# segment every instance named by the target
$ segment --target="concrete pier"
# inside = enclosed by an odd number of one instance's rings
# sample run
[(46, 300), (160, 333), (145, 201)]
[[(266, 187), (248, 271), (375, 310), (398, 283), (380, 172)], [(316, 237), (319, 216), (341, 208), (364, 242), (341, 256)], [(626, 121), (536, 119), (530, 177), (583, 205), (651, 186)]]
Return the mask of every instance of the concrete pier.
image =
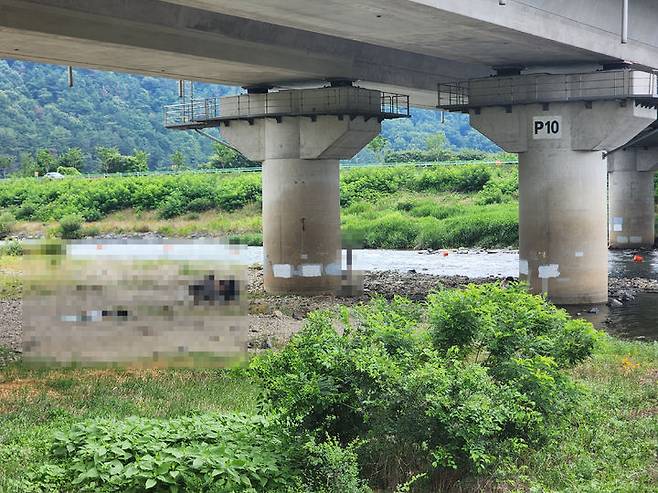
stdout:
[(655, 119), (656, 110), (635, 105), (631, 100), (624, 104), (606, 100), (590, 102), (558, 102), (484, 107), (470, 110), (471, 124), (507, 151), (519, 153), (520, 220), (519, 271), (521, 280), (527, 282), (532, 292), (546, 294), (556, 304), (602, 303), (607, 301), (608, 284), (606, 186), (607, 164), (602, 151), (616, 148), (627, 142)]
[(559, 304), (599, 303), (607, 301), (607, 277), (608, 273), (606, 223), (606, 168), (601, 153), (566, 150), (533, 149), (519, 154), (519, 199), (520, 225), (519, 231), (520, 279), (528, 282), (533, 292), (549, 294), (552, 301)]
[[(258, 94), (222, 98), (222, 117), (235, 116), (228, 126), (221, 127), (222, 136), (251, 160), (263, 162), (263, 206), (264, 284), (267, 292), (304, 294), (335, 293), (340, 289), (342, 276), (339, 188), (339, 159), (350, 159), (380, 132), (380, 93), (351, 87), (341, 87), (276, 93)], [(243, 119), (244, 108), (248, 108), (252, 116)]]
[(609, 247), (613, 249), (638, 248), (653, 248), (656, 238), (655, 223), (656, 219), (655, 208), (655, 193), (654, 178), (655, 172), (658, 168), (658, 150), (628, 148), (610, 154), (608, 160), (609, 182), (609, 206), (608, 223)]

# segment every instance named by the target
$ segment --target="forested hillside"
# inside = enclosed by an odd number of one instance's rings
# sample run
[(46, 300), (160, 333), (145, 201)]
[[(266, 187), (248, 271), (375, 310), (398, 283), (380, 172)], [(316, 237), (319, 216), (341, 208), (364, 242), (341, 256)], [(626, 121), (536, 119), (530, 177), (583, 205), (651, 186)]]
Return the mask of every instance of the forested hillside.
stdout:
[[(140, 149), (149, 153), (149, 166), (153, 168), (168, 166), (174, 153), (179, 150), (185, 157), (187, 164), (198, 165), (207, 161), (212, 152), (212, 142), (196, 134), (166, 130), (161, 123), (163, 106), (177, 101), (177, 82), (173, 80), (75, 68), (74, 87), (68, 88), (66, 67), (7, 60), (0, 62), (0, 155), (9, 156), (18, 164), (21, 154), (34, 153), (43, 147), (57, 155), (74, 146), (83, 150), (87, 170), (93, 169), (98, 164), (97, 147), (117, 148), (126, 155)], [(446, 115), (445, 123), (441, 123), (439, 113), (431, 111), (415, 111), (412, 119), (385, 122), (383, 132), (392, 150), (424, 147), (427, 136), (439, 132), (444, 132), (450, 145), (455, 148), (473, 148), (485, 150), (497, 150), (493, 144), (470, 127), (466, 115)], [(237, 88), (197, 83), (194, 88), (197, 97), (235, 93)], [(365, 150), (359, 157), (360, 162), (372, 159), (371, 151)]]

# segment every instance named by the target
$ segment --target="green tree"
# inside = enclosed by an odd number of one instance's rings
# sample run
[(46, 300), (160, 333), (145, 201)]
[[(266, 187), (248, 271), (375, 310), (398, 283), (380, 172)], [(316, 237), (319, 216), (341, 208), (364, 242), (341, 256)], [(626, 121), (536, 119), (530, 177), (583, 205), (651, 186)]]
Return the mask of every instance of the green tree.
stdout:
[(178, 149), (171, 157), (171, 166), (172, 170), (176, 171), (180, 171), (188, 168), (187, 166), (184, 154)]
[(378, 162), (383, 162), (384, 158), (384, 154), (386, 150), (389, 146), (388, 140), (382, 135), (378, 135), (369, 143), (367, 147), (374, 153)]
[(448, 144), (447, 138), (444, 132), (439, 132), (427, 136), (425, 141), (427, 149), (435, 153), (439, 153), (447, 148)]
[(40, 176), (42, 176), (49, 172), (56, 170), (57, 166), (57, 160), (50, 150), (46, 149), (39, 149), (36, 154), (36, 160), (37, 170)]
[(31, 177), (35, 175), (38, 171), (37, 163), (32, 153), (27, 152), (20, 155), (20, 175), (27, 177)]
[(236, 150), (224, 144), (218, 143), (213, 144), (214, 151), (209, 160), (206, 164), (201, 167), (206, 168), (211, 168), (215, 169), (245, 167), (257, 166), (259, 164), (249, 160)]
[(0, 156), (0, 170), (2, 174), (3, 179), (9, 172), (13, 164), (13, 158), (12, 158), (8, 156)]
[(149, 155), (144, 151), (135, 151), (132, 156), (122, 155), (120, 151), (116, 148), (99, 147), (96, 152), (100, 162), (100, 169), (102, 173), (110, 174), (115, 173), (125, 173), (148, 172), (148, 161)]
[(76, 147), (77, 148), (70, 148), (62, 154), (57, 158), (57, 166), (60, 167), (70, 168), (74, 168), (79, 171), (83, 170), (84, 164), (84, 155), (81, 149)]

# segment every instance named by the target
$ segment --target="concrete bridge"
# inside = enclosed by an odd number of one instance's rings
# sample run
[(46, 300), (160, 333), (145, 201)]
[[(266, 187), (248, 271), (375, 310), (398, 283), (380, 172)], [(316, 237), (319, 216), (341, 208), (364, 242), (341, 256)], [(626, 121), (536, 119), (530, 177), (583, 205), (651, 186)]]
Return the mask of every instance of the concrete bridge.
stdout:
[[(658, 163), (650, 127), (656, 120), (658, 49), (658, 11), (653, 0), (365, 0), (29, 0), (0, 0), (0, 57), (13, 58), (243, 86), (248, 94), (220, 101), (213, 112), (192, 115), (183, 107), (180, 123), (220, 126), (224, 137), (250, 157), (263, 162), (264, 226), (266, 289), (275, 292), (304, 292), (333, 291), (340, 283), (338, 184), (338, 160), (351, 157), (379, 132), (381, 119), (403, 116), (400, 106), (386, 105), (385, 93), (408, 95), (414, 107), (439, 107), (470, 113), (472, 124), (506, 150), (520, 153), (520, 273), (535, 292), (546, 292), (558, 303), (602, 302), (607, 300), (607, 229), (612, 246), (647, 246), (653, 236), (653, 211), (649, 212), (649, 177)], [(610, 222), (606, 210), (606, 172), (610, 171)]]

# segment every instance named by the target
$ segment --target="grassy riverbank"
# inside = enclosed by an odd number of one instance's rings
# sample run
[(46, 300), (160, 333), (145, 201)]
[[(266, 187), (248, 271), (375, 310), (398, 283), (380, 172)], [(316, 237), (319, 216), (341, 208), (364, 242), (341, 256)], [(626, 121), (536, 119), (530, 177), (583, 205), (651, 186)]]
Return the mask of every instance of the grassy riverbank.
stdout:
[[(0, 189), (0, 217), (4, 216), (12, 235), (58, 235), (60, 219), (77, 219), (80, 225), (75, 236), (120, 235), (151, 232), (166, 236), (189, 236), (194, 234), (231, 237), (249, 244), (260, 244), (262, 240), (260, 173), (237, 175), (194, 175), (119, 177), (91, 179), (73, 178), (56, 181), (25, 179), (5, 181)], [(424, 168), (405, 166), (352, 169), (341, 172), (342, 228), (346, 241), (369, 248), (448, 248), (465, 246), (502, 247), (516, 244), (518, 235), (517, 177), (515, 166), (488, 166), (476, 165), (440, 165)]]
[[(607, 336), (599, 336), (591, 356), (566, 371), (578, 390), (578, 398), (567, 418), (544, 425), (542, 443), (527, 448), (514, 462), (501, 464), (463, 479), (459, 491), (557, 491), (647, 493), (653, 491), (658, 473), (658, 343), (624, 342)], [(263, 385), (242, 370), (175, 370), (65, 369), (29, 368), (18, 361), (0, 366), (0, 492), (27, 492), (25, 479), (53, 460), (50, 454), (52, 442), (86, 419), (108, 418), (120, 420), (133, 416), (166, 420), (188, 416), (212, 419), (215, 413), (240, 413), (252, 417), (262, 412), (259, 402)], [(21, 263), (16, 257), (0, 257), (0, 299), (20, 299)], [(460, 404), (460, 413), (476, 413), (471, 418), (478, 416), (479, 409), (490, 416), (476, 384), (478, 372), (465, 377), (475, 397)], [(407, 323), (379, 307), (369, 315), (373, 321)], [(371, 355), (366, 358), (368, 372), (390, 371), (383, 361)], [(387, 331), (384, 335), (394, 347), (404, 347), (408, 343), (402, 333)], [(463, 422), (472, 438), (485, 431), (471, 425), (486, 422), (478, 418), (472, 423), (470, 419)], [(542, 378), (536, 382), (548, 390), (558, 383)], [(524, 377), (533, 379), (545, 374), (538, 368)], [(521, 304), (520, 314), (525, 317), (531, 307)], [(313, 399), (330, 399), (334, 394), (321, 394)], [(415, 317), (415, 311), (404, 309), (405, 316)], [(311, 386), (300, 395), (315, 395)], [(452, 476), (446, 472), (447, 484)], [(404, 392), (415, 392), (412, 387)]]
[[(607, 492), (650, 493), (658, 480), (658, 390), (658, 345), (609, 339), (600, 343), (593, 357), (573, 370), (572, 375), (585, 392), (577, 411), (568, 423), (552, 431), (554, 437), (545, 447), (530, 452), (509, 471), (501, 471), (479, 479), (484, 491), (494, 491), (494, 485), (500, 481), (508, 485), (506, 491), (573, 491), (597, 493)], [(222, 370), (34, 370), (13, 364), (0, 370), (0, 492), (21, 491), (10, 485), (44, 462), (53, 434), (87, 418), (103, 417), (124, 418), (132, 415), (165, 418), (212, 412), (240, 412), (255, 414), (259, 388), (241, 375)]]

